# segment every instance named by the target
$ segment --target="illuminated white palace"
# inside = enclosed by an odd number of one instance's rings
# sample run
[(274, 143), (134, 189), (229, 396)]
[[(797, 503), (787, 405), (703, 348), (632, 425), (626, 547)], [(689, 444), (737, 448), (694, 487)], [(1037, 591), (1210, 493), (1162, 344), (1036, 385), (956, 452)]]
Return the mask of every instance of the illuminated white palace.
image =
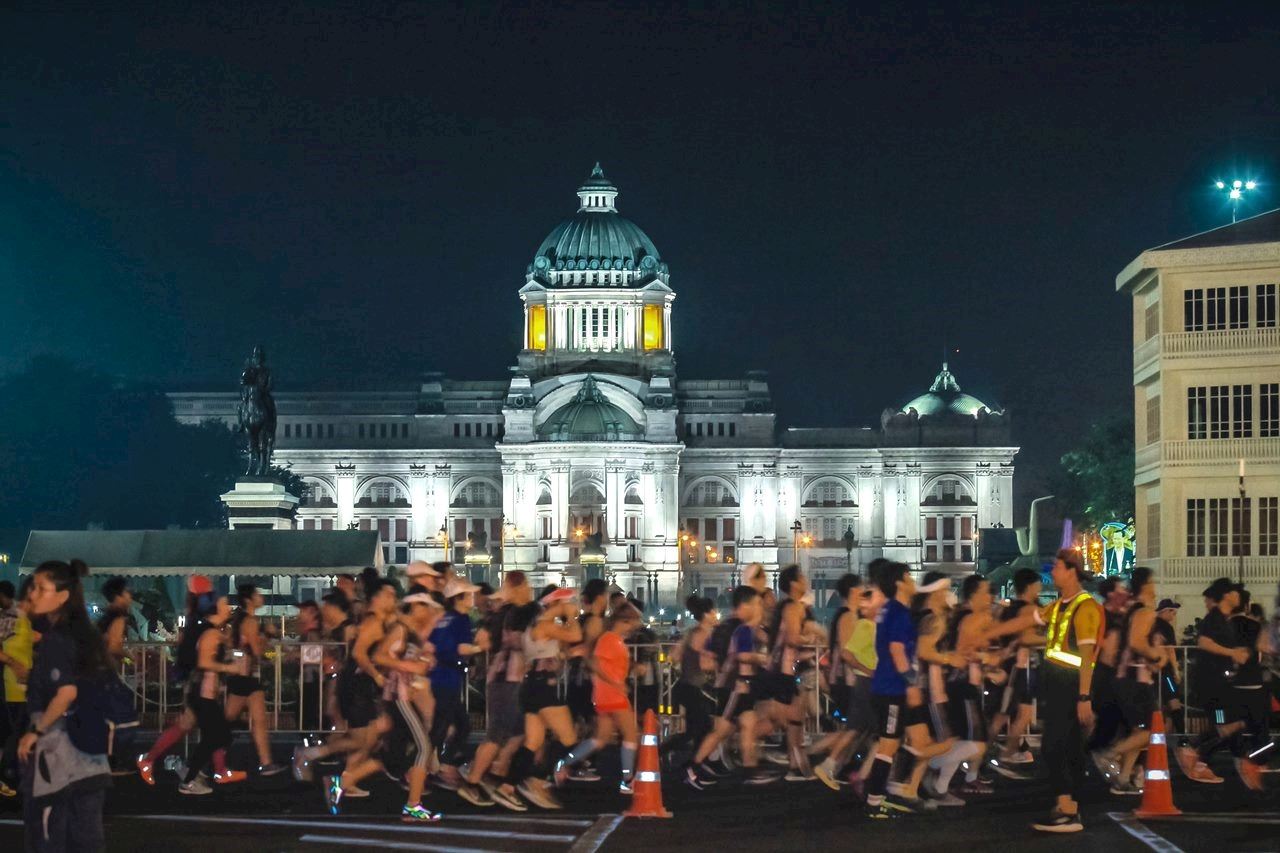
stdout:
[[(616, 211), (618, 191), (597, 167), (578, 191), (577, 211), (552, 230), (533, 255), (518, 293), (524, 316), (524, 343), (508, 381), (457, 381), (429, 374), (415, 391), (278, 394), (277, 461), (304, 477), (306, 486), (294, 523), (301, 529), (374, 529), (380, 531), (388, 564), (448, 558), (492, 579), (500, 569), (529, 571), (538, 584), (606, 577), (648, 602), (669, 606), (690, 590), (721, 596), (740, 579), (739, 566), (758, 561), (771, 570), (799, 560), (824, 590), (841, 574), (881, 556), (959, 573), (972, 570), (978, 528), (1011, 525), (1013, 458), (1006, 416), (961, 391), (945, 364), (927, 392), (885, 412), (876, 428), (780, 429), (762, 373), (722, 380), (679, 379), (673, 359), (672, 316), (676, 301), (670, 270), (647, 234)], [(187, 423), (214, 418), (234, 422), (234, 393), (171, 394), (178, 417)]]

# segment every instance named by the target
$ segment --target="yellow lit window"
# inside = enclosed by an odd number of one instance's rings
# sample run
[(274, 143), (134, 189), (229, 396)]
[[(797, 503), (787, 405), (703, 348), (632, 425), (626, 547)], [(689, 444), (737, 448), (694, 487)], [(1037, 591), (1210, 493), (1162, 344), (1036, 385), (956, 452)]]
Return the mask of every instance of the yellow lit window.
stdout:
[(643, 307), (643, 345), (645, 350), (657, 350), (664, 348), (663, 331), (663, 306), (658, 304), (648, 304)]
[(528, 349), (542, 351), (546, 351), (546, 305), (536, 304), (530, 306), (528, 312)]

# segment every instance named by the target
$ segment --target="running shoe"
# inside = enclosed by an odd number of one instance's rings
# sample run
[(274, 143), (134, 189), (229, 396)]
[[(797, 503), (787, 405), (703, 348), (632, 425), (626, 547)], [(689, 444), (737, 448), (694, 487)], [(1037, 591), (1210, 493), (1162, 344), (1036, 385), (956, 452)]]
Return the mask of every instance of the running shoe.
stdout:
[(1263, 790), (1262, 772), (1260, 767), (1252, 761), (1246, 758), (1239, 758), (1235, 760), (1235, 765), (1238, 775), (1245, 786), (1252, 791), (1259, 791)]
[(973, 795), (988, 795), (994, 793), (994, 787), (988, 782), (982, 779), (978, 779), (971, 782), (965, 782), (960, 789), (961, 793)]
[(795, 768), (790, 768), (783, 778), (788, 782), (807, 782), (816, 780), (818, 778), (811, 773), (807, 774), (803, 771)]
[(633, 788), (631, 780), (623, 779), (619, 785), (619, 794), (629, 796), (633, 794)]
[(179, 785), (178, 790), (180, 794), (200, 796), (207, 795), (212, 793), (212, 788), (198, 776), (189, 782), (184, 782)]
[(703, 762), (701, 766), (707, 773), (716, 778), (726, 778), (732, 775), (732, 772), (724, 763), (711, 759)]
[(475, 806), (483, 808), (491, 807), (495, 804), (494, 800), (489, 797), (477, 786), (465, 782), (460, 784), (456, 792), (458, 796), (467, 802)]
[(992, 758), (988, 763), (992, 770), (1004, 777), (1013, 780), (1028, 780), (1028, 776), (1008, 766), (998, 759)]
[(887, 796), (881, 805), (902, 814), (915, 814), (920, 810), (918, 807), (920, 801), (897, 796)]
[(601, 781), (602, 777), (594, 768), (588, 765), (581, 765), (570, 770), (568, 777), (570, 780), (578, 782), (596, 782)]
[(902, 817), (903, 813), (890, 808), (886, 803), (881, 803), (879, 806), (867, 806), (867, 817), (873, 820), (889, 820)]
[(505, 793), (500, 786), (483, 779), (480, 785), (482, 791), (490, 797), (494, 803), (514, 812), (526, 812), (528, 807), (515, 792)]
[(429, 811), (420, 804), (402, 807), (400, 822), (413, 824), (430, 823), (437, 823), (442, 819), (442, 814)]
[(1072, 833), (1082, 831), (1083, 827), (1078, 813), (1074, 815), (1067, 815), (1055, 808), (1050, 813), (1048, 819), (1032, 824), (1032, 828), (1038, 831), (1052, 833)]
[(283, 772), (287, 769), (284, 765), (272, 762), (268, 764), (258, 766), (257, 773), (259, 776), (268, 777), (277, 775)]
[(1197, 751), (1193, 748), (1184, 746), (1178, 748), (1175, 753), (1176, 758), (1183, 775), (1189, 778), (1192, 776), (1195, 767), (1199, 761), (1199, 757)]
[(154, 774), (154, 767), (152, 763), (148, 758), (146, 754), (142, 754), (137, 757), (136, 764), (139, 775), (146, 784), (153, 786), (155, 785)]
[(314, 769), (311, 763), (311, 755), (308, 747), (299, 747), (294, 749), (292, 760), (292, 768), (295, 779), (300, 782), (311, 782), (314, 778)]
[(323, 789), (326, 804), (331, 814), (335, 815), (339, 814), (340, 804), (343, 794), (340, 777), (338, 776), (326, 776), (323, 780)]
[(759, 757), (763, 760), (778, 766), (787, 767), (791, 766), (791, 761), (785, 751), (777, 750), (761, 750)]
[(706, 762), (693, 765), (694, 768), (704, 786), (709, 786), (717, 784), (719, 779)]
[(363, 789), (357, 786), (347, 787), (343, 786), (341, 795), (343, 799), (359, 799), (371, 797), (371, 793), (368, 789)]
[(826, 786), (832, 790), (838, 792), (840, 788), (839, 782), (828, 768), (825, 763), (821, 763), (813, 768), (814, 775)]
[(1217, 775), (1203, 762), (1197, 762), (1187, 776), (1190, 780), (1208, 784), (1220, 784), (1224, 781), (1223, 778)]
[(1134, 786), (1130, 783), (1118, 781), (1110, 785), (1110, 794), (1121, 796), (1141, 796), (1142, 790)]
[(948, 791), (941, 794), (935, 794), (930, 801), (936, 803), (937, 807), (953, 808), (966, 806), (967, 802), (963, 799), (955, 795)]
[(743, 784), (748, 785), (761, 785), (776, 783), (780, 777), (776, 774), (765, 770), (755, 769), (748, 773), (743, 780)]
[(1118, 780), (1121, 774), (1121, 769), (1113, 756), (1101, 750), (1097, 750), (1090, 753), (1090, 757), (1101, 775), (1109, 782)]
[(563, 760), (557, 762), (553, 775), (553, 782), (556, 787), (563, 787), (570, 780), (571, 768), (567, 766)]
[(683, 782), (695, 790), (704, 790), (706, 786), (695, 769), (693, 765), (686, 765), (683, 774)]
[(543, 809), (554, 810), (563, 808), (562, 804), (555, 798), (534, 779), (526, 779), (517, 786), (517, 791), (527, 800), (536, 806)]
[(13, 798), (17, 796), (17, 791), (3, 782), (0, 782), (0, 797), (7, 798)]
[(232, 784), (242, 782), (246, 780), (248, 775), (244, 770), (230, 770), (220, 773), (214, 772), (213, 781), (219, 785)]
[(1034, 757), (1032, 753), (1026, 750), (1019, 751), (1000, 755), (999, 759), (1003, 764), (1012, 765), (1030, 764), (1034, 762)]

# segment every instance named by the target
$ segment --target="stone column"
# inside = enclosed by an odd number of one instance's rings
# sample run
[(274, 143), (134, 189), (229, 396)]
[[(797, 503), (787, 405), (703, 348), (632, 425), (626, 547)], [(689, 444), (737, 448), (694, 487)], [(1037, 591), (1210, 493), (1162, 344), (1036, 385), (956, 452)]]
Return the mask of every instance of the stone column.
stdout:
[(429, 527), (431, 519), (427, 483), (427, 469), (425, 464), (410, 464), (409, 469), (409, 476), (411, 515), (411, 523), (410, 540), (421, 544), (434, 538), (435, 531)]
[(356, 468), (354, 464), (337, 464), (335, 471), (336, 530), (346, 530), (352, 522), (354, 517), (356, 474)]

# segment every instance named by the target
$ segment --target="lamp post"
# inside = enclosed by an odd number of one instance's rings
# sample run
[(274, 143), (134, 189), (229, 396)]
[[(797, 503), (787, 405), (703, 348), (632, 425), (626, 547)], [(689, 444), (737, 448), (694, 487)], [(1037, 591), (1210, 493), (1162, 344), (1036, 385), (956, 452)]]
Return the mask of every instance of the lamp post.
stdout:
[(446, 516), (445, 522), (441, 526), (437, 532), (436, 539), (442, 544), (443, 558), (444, 562), (451, 562), (449, 552), (449, 548), (448, 519)]
[(1239, 204), (1245, 193), (1257, 190), (1257, 182), (1252, 180), (1244, 181), (1237, 179), (1229, 182), (1225, 182), (1220, 180), (1215, 182), (1215, 186), (1218, 190), (1226, 193), (1232, 207), (1232, 224), (1237, 221)]
[(800, 521), (797, 518), (793, 523), (790, 528), (793, 534), (793, 556), (794, 562), (798, 565), (800, 561), (800, 539), (803, 527)]
[(506, 521), (504, 516), (502, 516), (500, 529), (502, 538), (500, 544), (500, 558), (498, 584), (500, 587), (505, 579), (506, 549), (506, 542), (509, 533), (514, 548), (517, 535), (517, 529), (515, 524)]
[(843, 543), (846, 551), (847, 568), (847, 572), (852, 573), (852, 551), (856, 543), (856, 536), (850, 525), (846, 530), (842, 538)]
[[(1238, 480), (1239, 492), (1239, 515), (1235, 525), (1238, 532), (1242, 531), (1247, 517), (1245, 478), (1245, 465), (1244, 458), (1239, 458), (1239, 476)], [(1237, 546), (1239, 560), (1238, 567), (1239, 582), (1242, 586), (1245, 581), (1245, 554), (1249, 543), (1244, 541), (1244, 537), (1241, 533), (1237, 532), (1238, 541)]]

